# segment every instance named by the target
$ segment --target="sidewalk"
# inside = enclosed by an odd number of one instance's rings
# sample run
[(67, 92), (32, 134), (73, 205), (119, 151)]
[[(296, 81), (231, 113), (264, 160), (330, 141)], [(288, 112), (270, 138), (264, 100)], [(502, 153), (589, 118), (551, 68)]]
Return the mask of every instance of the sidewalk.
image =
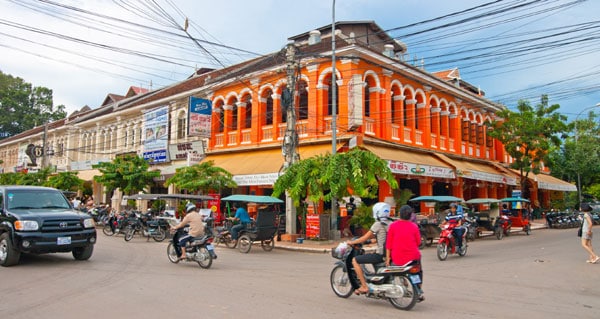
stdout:
[[(315, 240), (305, 239), (302, 244), (294, 242), (276, 241), (275, 246), (276, 249), (282, 249), (294, 251), (316, 253), (324, 253), (329, 254), (332, 248), (336, 247), (340, 242), (346, 241), (352, 238), (346, 237), (335, 241), (333, 240)], [(531, 226), (532, 231), (547, 228), (547, 226), (543, 220), (538, 220), (531, 222), (532, 228)], [(365, 246), (365, 249), (368, 250), (375, 247), (375, 244)], [(482, 235), (482, 237), (490, 236), (494, 235), (490, 232)], [(510, 232), (517, 232), (521, 231), (521, 229), (514, 229)]]

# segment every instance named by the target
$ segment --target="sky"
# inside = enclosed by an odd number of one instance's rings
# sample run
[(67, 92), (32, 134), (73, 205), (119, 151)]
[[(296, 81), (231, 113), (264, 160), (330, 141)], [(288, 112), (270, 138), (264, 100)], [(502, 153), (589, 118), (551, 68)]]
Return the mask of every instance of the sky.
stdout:
[(543, 93), (549, 95), (549, 104), (560, 104), (559, 112), (571, 119), (582, 118), (600, 102), (600, 0), (472, 0), (450, 1), (428, 0), (305, 0), (301, 1), (283, 0), (52, 0), (0, 0), (0, 71), (22, 79), (32, 85), (52, 88), (55, 105), (65, 105), (68, 114), (87, 105), (92, 108), (99, 107), (109, 93), (125, 95), (130, 86), (156, 89), (182, 81), (199, 68), (220, 68), (280, 50), (287, 44), (288, 38), (332, 23), (334, 16), (336, 21), (373, 21), (391, 36), (406, 44), (408, 48), (405, 60), (430, 72), (458, 68), (462, 79), (480, 88), (491, 101), (498, 102), (514, 110), (519, 100), (526, 100), (537, 106)]

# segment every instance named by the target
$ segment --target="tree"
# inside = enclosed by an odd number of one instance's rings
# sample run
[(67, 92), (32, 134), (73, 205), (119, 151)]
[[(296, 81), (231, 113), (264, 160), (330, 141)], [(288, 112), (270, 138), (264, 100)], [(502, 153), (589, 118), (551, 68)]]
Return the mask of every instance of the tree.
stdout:
[(84, 181), (78, 177), (78, 172), (61, 172), (57, 174), (50, 176), (45, 184), (47, 186), (66, 191), (76, 191), (80, 189), (83, 185)]
[(65, 107), (61, 105), (53, 107), (53, 94), (52, 90), (44, 87), (34, 87), (20, 78), (11, 76), (0, 71), (0, 111), (2, 115), (0, 118), (0, 139), (15, 135), (51, 121), (62, 119), (66, 117)]
[(47, 167), (42, 169), (41, 169), (36, 172), (32, 173), (24, 173), (18, 174), (19, 178), (16, 182), (17, 185), (21, 185), (40, 186), (44, 185), (47, 181), (51, 173), (51, 167)]
[(379, 158), (373, 153), (358, 148), (354, 148), (348, 152), (316, 156), (294, 163), (275, 181), (273, 196), (277, 197), (286, 191), (293, 200), (295, 206), (300, 206), (300, 201), (306, 198), (315, 203), (322, 200), (327, 202), (334, 198), (341, 198), (353, 194), (361, 197), (374, 198), (378, 195), (379, 180), (386, 180), (392, 189), (398, 188), (398, 184), (386, 161)]
[(129, 195), (143, 191), (145, 188), (153, 183), (153, 179), (160, 176), (160, 171), (156, 170), (148, 171), (149, 165), (147, 161), (140, 157), (135, 155), (127, 155), (118, 157), (111, 162), (101, 162), (91, 166), (95, 169), (97, 169), (103, 174), (99, 176), (94, 176), (95, 181), (102, 184), (106, 187), (109, 193), (118, 188), (126, 194)]
[(489, 123), (491, 129), (488, 134), (503, 143), (506, 151), (514, 160), (509, 166), (520, 171), (520, 188), (525, 198), (529, 198), (529, 188), (525, 186), (530, 172), (539, 174), (542, 163), (548, 163), (547, 157), (551, 147), (561, 145), (561, 135), (567, 130), (566, 117), (556, 112), (561, 107), (557, 104), (548, 106), (548, 99), (547, 95), (542, 95), (540, 103), (533, 108), (527, 100), (519, 100), (516, 113), (506, 108), (496, 114), (500, 119)]
[(166, 185), (174, 184), (179, 189), (186, 190), (193, 193), (200, 191), (206, 193), (212, 190), (219, 191), (225, 188), (236, 188), (237, 184), (233, 180), (232, 174), (222, 168), (214, 166), (214, 161), (208, 161), (186, 167), (177, 168), (176, 173), (170, 178), (165, 181)]

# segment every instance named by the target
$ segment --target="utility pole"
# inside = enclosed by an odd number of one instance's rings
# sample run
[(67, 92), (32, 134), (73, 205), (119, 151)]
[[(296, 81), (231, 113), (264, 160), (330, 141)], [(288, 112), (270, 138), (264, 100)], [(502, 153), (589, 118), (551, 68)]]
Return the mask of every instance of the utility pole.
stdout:
[[(286, 64), (287, 86), (282, 95), (282, 105), (286, 111), (286, 132), (283, 140), (282, 151), (285, 160), (284, 165), (284, 170), (299, 160), (298, 147), (298, 137), (296, 129), (295, 95), (296, 91), (296, 80), (295, 73), (298, 66), (295, 55), (296, 48), (293, 42), (287, 45), (286, 52)], [(297, 221), (296, 214), (296, 208), (289, 194), (286, 191), (286, 232), (290, 234), (295, 234)]]

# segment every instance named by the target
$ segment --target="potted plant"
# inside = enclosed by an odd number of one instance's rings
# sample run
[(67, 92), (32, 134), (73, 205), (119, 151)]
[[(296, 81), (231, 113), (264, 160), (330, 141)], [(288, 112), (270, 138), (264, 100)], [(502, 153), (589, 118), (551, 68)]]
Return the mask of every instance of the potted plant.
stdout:
[(355, 225), (355, 232), (357, 236), (362, 236), (366, 231), (370, 229), (371, 225), (375, 222), (375, 220), (372, 215), (372, 206), (360, 205), (356, 208), (353, 216), (348, 223)]

